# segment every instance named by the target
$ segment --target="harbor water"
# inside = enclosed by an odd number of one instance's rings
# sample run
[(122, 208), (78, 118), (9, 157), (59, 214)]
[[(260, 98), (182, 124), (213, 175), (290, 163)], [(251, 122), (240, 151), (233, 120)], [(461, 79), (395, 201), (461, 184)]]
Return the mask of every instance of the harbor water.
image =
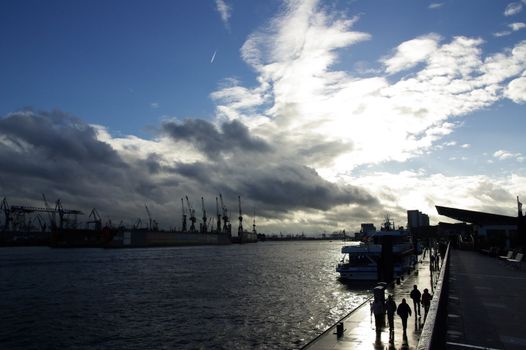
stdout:
[(242, 245), (133, 249), (53, 249), (41, 247), (0, 248), (0, 344), (7, 349), (262, 349), (298, 349), (349, 312), (369, 296), (367, 287), (350, 287), (338, 282), (335, 266), (340, 256), (341, 242), (294, 241), (290, 242), (264, 242)]

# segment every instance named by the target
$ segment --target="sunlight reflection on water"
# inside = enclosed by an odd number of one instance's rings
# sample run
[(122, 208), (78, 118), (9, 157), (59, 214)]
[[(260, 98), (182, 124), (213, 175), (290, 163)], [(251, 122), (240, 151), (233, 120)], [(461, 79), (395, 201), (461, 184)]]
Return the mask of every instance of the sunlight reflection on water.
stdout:
[(299, 348), (349, 312), (367, 297), (367, 289), (351, 289), (338, 281), (335, 266), (340, 256), (341, 242), (260, 242), (246, 245), (117, 250), (88, 249), (0, 248), (1, 276), (3, 283), (0, 289), (0, 308), (5, 316), (0, 329), (0, 342), (11, 349), (56, 348), (97, 349), (103, 348), (122, 349), (166, 348), (273, 349)]

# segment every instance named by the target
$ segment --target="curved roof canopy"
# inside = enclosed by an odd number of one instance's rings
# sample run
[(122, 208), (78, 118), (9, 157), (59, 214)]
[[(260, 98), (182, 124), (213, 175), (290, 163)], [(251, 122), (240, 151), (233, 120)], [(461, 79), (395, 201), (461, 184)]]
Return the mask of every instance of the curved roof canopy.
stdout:
[(435, 206), (439, 215), (443, 215), (453, 219), (474, 224), (481, 225), (517, 225), (518, 218), (509, 216), (488, 213), (468, 210), (448, 207), (439, 206)]

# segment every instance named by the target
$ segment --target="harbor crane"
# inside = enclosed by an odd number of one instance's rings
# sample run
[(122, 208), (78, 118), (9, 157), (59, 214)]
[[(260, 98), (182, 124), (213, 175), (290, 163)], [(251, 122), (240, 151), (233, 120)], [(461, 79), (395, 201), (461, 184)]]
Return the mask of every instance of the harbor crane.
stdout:
[(207, 219), (206, 212), (205, 208), (204, 199), (205, 198), (201, 197), (202, 211), (203, 216), (202, 219), (203, 222), (201, 228), (201, 232), (206, 233), (207, 231)]
[(216, 197), (216, 206), (217, 224), (216, 231), (217, 233), (221, 232), (221, 215), (219, 209), (219, 204), (218, 197)]
[(255, 210), (254, 208), (253, 215), (253, 219), (252, 232), (257, 235), (256, 227), (255, 214)]
[(55, 213), (50, 207), (48, 203), (44, 193), (42, 195), (45, 207), (48, 212), (49, 222), (50, 220), (51, 229), (54, 230), (56, 229), (56, 222)]
[(152, 230), (152, 221), (151, 214), (149, 210), (149, 209), (145, 203), (145, 208), (147, 213), (148, 219), (148, 229), (151, 230)]
[(93, 208), (91, 212), (90, 211), (89, 219), (86, 223), (89, 227), (89, 224), (94, 224), (96, 230), (101, 230), (102, 226), (102, 221), (101, 217), (96, 209), (97, 208)]
[(157, 231), (158, 229), (158, 223), (154, 220), (153, 220), (149, 209), (145, 203), (145, 207), (147, 214), (149, 222), (148, 229), (150, 230)]
[(238, 233), (239, 237), (243, 231), (243, 227), (242, 223), (243, 219), (242, 215), (241, 202), (240, 196), (238, 196), (238, 201), (239, 215), (238, 219), (239, 219)]
[(222, 211), (223, 227), (223, 232), (226, 233), (230, 234), (231, 232), (231, 226), (229, 222), (228, 212), (227, 208), (224, 204), (221, 192), (220, 195), (220, 199)]
[(196, 231), (195, 226), (195, 224), (197, 220), (195, 216), (195, 210), (192, 206), (187, 195), (186, 197), (185, 195), (189, 211), (190, 217), (190, 223), (191, 221), (190, 228), (190, 232), (194, 232)]
[(137, 218), (137, 219), (133, 227), (133, 228), (137, 230), (141, 229), (142, 224), (142, 220), (139, 218)]
[(187, 216), (184, 204), (184, 200), (185, 199), (181, 198), (182, 210), (182, 232), (187, 232)]
[(4, 196), (1, 206), (0, 204), (0, 209), (1, 209), (4, 215), (3, 231), (5, 231), (9, 230), (10, 220), (11, 220), (10, 213), (10, 208), (8, 204), (7, 200)]

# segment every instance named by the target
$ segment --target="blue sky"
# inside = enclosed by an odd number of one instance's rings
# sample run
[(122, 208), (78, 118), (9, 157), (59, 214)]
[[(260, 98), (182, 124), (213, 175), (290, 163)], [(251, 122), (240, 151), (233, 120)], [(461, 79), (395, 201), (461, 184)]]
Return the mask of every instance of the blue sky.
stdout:
[[(132, 221), (147, 203), (166, 226), (176, 225), (174, 214), (181, 196), (207, 197), (211, 209), (217, 192), (228, 194), (234, 208), (237, 195), (258, 212), (261, 227), (270, 231), (313, 232), (357, 229), (362, 221), (378, 222), (388, 213), (404, 223), (406, 209), (421, 209), (437, 220), (434, 204), (515, 215), (515, 196), (526, 197), (525, 115), (526, 91), (526, 1), (445, 1), (313, 1), (35, 1), (2, 1), (0, 5), (0, 134), (1, 156), (21, 159), (9, 169), (0, 172), (4, 196), (22, 202), (37, 200), (42, 192), (78, 207), (98, 206), (107, 216)], [(47, 175), (57, 171), (37, 162), (42, 159), (60, 159), (62, 181)], [(13, 177), (25, 186), (25, 191), (15, 190)], [(99, 177), (103, 168), (112, 173), (112, 179)], [(112, 197), (99, 202), (98, 195), (111, 191)], [(63, 151), (72, 146), (75, 152)]]

